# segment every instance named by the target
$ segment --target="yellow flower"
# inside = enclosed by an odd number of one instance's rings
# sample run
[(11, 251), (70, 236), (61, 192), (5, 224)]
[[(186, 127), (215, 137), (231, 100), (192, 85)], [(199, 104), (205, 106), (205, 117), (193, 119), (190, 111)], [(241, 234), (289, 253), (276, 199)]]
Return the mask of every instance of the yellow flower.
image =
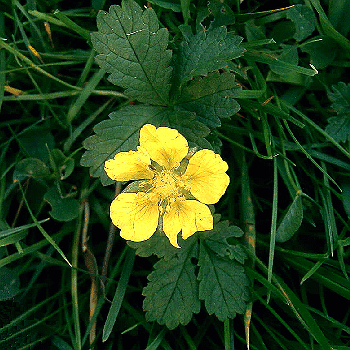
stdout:
[(117, 181), (142, 180), (138, 184), (139, 193), (121, 193), (112, 201), (110, 209), (110, 215), (113, 222), (121, 230), (120, 235), (125, 239), (137, 242), (146, 240), (152, 236), (159, 226), (174, 247), (180, 248), (177, 242), (177, 235), (181, 230), (182, 236), (185, 240), (197, 231), (209, 230), (213, 228), (213, 218), (207, 204), (215, 204), (224, 193), (229, 183), (229, 178), (226, 173), (228, 166), (219, 155), (208, 149), (197, 151), (188, 161), (187, 156), (189, 149), (187, 141), (177, 130), (164, 127), (157, 128), (150, 124), (145, 124), (140, 131), (140, 144), (136, 151), (122, 152), (116, 154), (114, 158), (105, 162), (105, 171), (110, 178)]

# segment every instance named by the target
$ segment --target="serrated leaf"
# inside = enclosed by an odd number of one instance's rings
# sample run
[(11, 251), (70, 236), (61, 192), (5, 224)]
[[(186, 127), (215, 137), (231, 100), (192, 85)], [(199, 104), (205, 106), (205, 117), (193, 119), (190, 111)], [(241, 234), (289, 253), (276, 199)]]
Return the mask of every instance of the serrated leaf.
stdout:
[(310, 7), (306, 5), (296, 4), (286, 12), (286, 17), (295, 23), (295, 33), (293, 37), (297, 40), (301, 41), (310, 36), (315, 29), (316, 19), (315, 15), (313, 11)]
[(195, 117), (194, 113), (169, 110), (167, 108), (158, 106), (137, 105), (135, 106), (128, 106), (110, 114), (109, 116), (110, 120), (106, 120), (99, 123), (93, 128), (96, 134), (86, 139), (83, 143), (86, 150), (81, 159), (81, 165), (89, 167), (91, 176), (100, 177), (101, 181), (103, 185), (108, 185), (114, 182), (107, 175), (104, 170), (104, 164), (106, 160), (111, 158), (117, 153), (123, 151), (135, 150), (139, 141), (139, 130), (144, 124), (151, 123), (157, 127), (161, 126), (165, 126), (177, 129), (190, 142), (203, 148), (211, 148), (210, 143), (203, 138), (209, 133), (209, 128), (194, 119)]
[(332, 103), (331, 107), (337, 111), (339, 113), (350, 113), (350, 84), (345, 84), (344, 82), (340, 82), (337, 84), (332, 86), (333, 92), (328, 94), (328, 97)]
[(289, 207), (284, 216), (276, 232), (276, 241), (281, 243), (285, 242), (291, 238), (299, 228), (302, 222), (303, 218), (303, 212), (301, 195), (297, 194), (292, 203)]
[(169, 33), (166, 28), (159, 28), (159, 21), (153, 9), (149, 8), (143, 10), (134, 0), (123, 0), (121, 6), (117, 5), (110, 6), (109, 12), (99, 12), (97, 19), (98, 32), (92, 34), (92, 42), (95, 49), (99, 54), (96, 58), (97, 63), (110, 74), (109, 79), (113, 84), (123, 87), (126, 95), (141, 102), (157, 105), (167, 105), (169, 100), (170, 78), (172, 69), (169, 65), (171, 60), (171, 51), (167, 49)]
[(198, 116), (198, 120), (210, 127), (217, 127), (221, 125), (220, 118), (227, 118), (233, 115), (239, 111), (240, 107), (235, 98), (239, 97), (242, 88), (236, 83), (234, 74), (228, 73), (221, 73), (217, 72), (209, 73), (207, 76), (194, 78), (183, 90), (180, 98), (178, 104), (180, 107), (193, 112)]
[[(179, 249), (173, 246), (169, 241), (165, 234), (158, 229), (150, 238), (145, 241), (139, 242), (127, 241), (127, 244), (132, 248), (136, 249), (136, 255), (143, 257), (150, 257), (151, 255), (155, 255), (160, 258), (164, 258), (165, 260), (169, 260), (179, 253)], [(178, 237), (178, 242), (182, 250), (188, 249), (189, 245), (193, 245), (192, 239), (183, 240), (180, 234)]]
[(345, 84), (344, 82), (340, 82), (336, 85), (332, 86), (333, 92), (328, 94), (328, 98), (333, 102), (331, 106), (333, 109), (337, 111), (337, 116), (329, 118), (328, 121), (329, 125), (324, 130), (338, 142), (345, 142), (350, 139), (350, 84)]
[(244, 262), (247, 257), (242, 247), (238, 244), (233, 245), (228, 242), (235, 237), (241, 237), (244, 232), (238, 227), (233, 225), (229, 226), (229, 221), (221, 221), (214, 225), (214, 230), (199, 232), (199, 237), (204, 240), (207, 247), (209, 249), (214, 253), (222, 257), (228, 257), (237, 260), (239, 263), (244, 264)]
[(244, 313), (249, 295), (248, 288), (249, 282), (242, 265), (231, 260), (222, 258), (214, 253), (209, 247), (204, 239), (200, 241), (199, 266), (200, 266), (198, 279), (200, 280), (199, 289), (199, 298), (205, 302), (205, 306), (209, 314), (215, 314), (221, 322), (229, 318), (234, 318), (237, 313)]
[(143, 291), (144, 299), (143, 307), (146, 312), (146, 317), (147, 321), (156, 321), (161, 324), (165, 324), (170, 329), (174, 329), (180, 324), (185, 325), (191, 320), (193, 313), (198, 313), (200, 310), (200, 302), (198, 298), (198, 284), (195, 273), (195, 266), (191, 262), (191, 258), (196, 256), (197, 247), (196, 240), (192, 240), (193, 244), (186, 249), (181, 249), (178, 255), (173, 256), (170, 260), (163, 259), (157, 262), (154, 266), (154, 271), (148, 276), (149, 282)]
[(175, 73), (176, 85), (180, 87), (195, 76), (199, 75), (203, 75), (225, 67), (229, 61), (241, 56), (245, 50), (240, 44), (243, 38), (227, 31), (226, 27), (222, 26), (208, 31), (203, 30), (194, 35), (190, 26), (179, 26), (184, 36), (184, 40), (179, 46), (178, 52), (175, 63)]

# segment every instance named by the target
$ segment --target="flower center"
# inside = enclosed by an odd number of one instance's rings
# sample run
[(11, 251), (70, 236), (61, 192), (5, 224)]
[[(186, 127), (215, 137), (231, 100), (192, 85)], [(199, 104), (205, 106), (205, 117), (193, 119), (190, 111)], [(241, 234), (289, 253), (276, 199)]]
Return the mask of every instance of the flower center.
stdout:
[(172, 172), (166, 171), (162, 171), (157, 173), (153, 180), (153, 192), (159, 194), (162, 199), (175, 198), (182, 194), (179, 193), (182, 182), (179, 176)]

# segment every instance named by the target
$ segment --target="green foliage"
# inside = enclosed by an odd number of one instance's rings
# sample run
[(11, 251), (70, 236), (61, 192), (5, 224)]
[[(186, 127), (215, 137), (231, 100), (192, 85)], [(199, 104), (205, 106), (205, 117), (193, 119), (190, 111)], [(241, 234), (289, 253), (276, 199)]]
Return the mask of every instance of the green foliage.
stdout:
[(195, 265), (191, 263), (191, 258), (196, 256), (196, 244), (191, 244), (187, 249), (182, 248), (180, 253), (172, 256), (169, 260), (162, 259), (154, 265), (154, 271), (148, 276), (149, 282), (147, 286), (143, 289), (144, 300), (143, 307), (146, 312), (146, 319), (149, 321), (156, 321), (161, 324), (165, 324), (169, 329), (173, 329), (180, 324), (186, 325), (191, 320), (193, 313), (198, 313), (200, 310), (200, 302), (198, 298), (198, 286), (195, 274)]
[[(192, 319), (192, 314), (200, 312), (200, 300), (204, 300), (206, 309), (209, 314), (215, 313), (219, 320), (223, 321), (228, 318), (234, 318), (237, 313), (243, 313), (249, 296), (248, 289), (249, 282), (244, 272), (243, 264), (246, 256), (239, 244), (229, 244), (228, 239), (242, 236), (243, 232), (237, 226), (229, 226), (227, 220), (216, 224), (213, 230), (199, 233), (200, 243), (196, 237), (192, 237), (180, 243), (182, 248), (180, 250), (172, 246), (162, 238), (158, 237), (152, 237), (148, 242), (128, 243), (132, 246), (137, 248), (137, 254), (144, 256), (149, 256), (152, 250), (152, 245), (156, 243), (156, 255), (165, 256), (154, 265), (154, 271), (148, 276), (149, 282), (142, 292), (145, 296), (144, 305), (146, 312), (146, 317), (150, 322), (155, 320), (171, 329), (181, 324), (185, 325)], [(199, 268), (198, 277), (195, 272), (197, 259)]]
[(217, 127), (221, 125), (221, 118), (228, 118), (238, 112), (241, 107), (235, 99), (240, 96), (241, 88), (236, 82), (233, 75), (229, 73), (224, 73), (214, 72), (202, 77), (196, 77), (183, 89), (181, 97), (177, 103), (178, 107), (195, 113), (201, 122), (209, 127)]
[(303, 215), (302, 200), (300, 193), (297, 193), (293, 201), (290, 205), (282, 219), (277, 229), (276, 234), (276, 241), (281, 243), (285, 242), (291, 238), (296, 232), (299, 228), (301, 224), (303, 219)]
[(7, 268), (8, 267), (2, 267), (0, 270), (0, 301), (8, 300), (14, 298), (19, 292), (20, 283), (18, 273), (16, 270)]
[[(287, 0), (276, 5), (276, 1), (188, 0), (123, 0), (108, 8), (113, 2), (101, 0), (69, 2), (62, 0), (0, 1), (0, 243), (0, 346), (5, 349), (62, 349), (113, 348), (182, 349), (221, 348), (280, 349), (349, 349), (350, 328), (347, 304), (349, 298), (350, 136), (349, 22), (349, 1)], [(133, 190), (126, 184), (112, 183), (103, 170), (104, 162), (119, 152), (137, 149), (140, 127), (147, 123), (174, 128), (187, 138), (191, 147), (214, 149), (229, 165), (230, 184), (224, 196), (215, 206), (214, 229), (197, 233), (186, 240), (177, 237), (181, 249), (174, 248), (160, 229), (145, 242), (125, 242), (109, 218), (109, 204), (121, 190)]]
[(328, 97), (332, 103), (331, 107), (337, 112), (337, 116), (328, 119), (329, 125), (327, 125), (326, 130), (337, 142), (345, 142), (350, 140), (350, 85), (340, 81), (337, 85), (332, 86), (333, 92), (328, 94)]
[(245, 49), (239, 46), (243, 38), (239, 36), (227, 31), (226, 27), (222, 26), (205, 32), (204, 28), (194, 35), (190, 26), (179, 26), (185, 40), (179, 46), (177, 55), (175, 59), (175, 70), (174, 74), (176, 81), (176, 87), (181, 88), (183, 85), (194, 77), (200, 75), (204, 75), (210, 72), (226, 67), (229, 61), (243, 55)]
[(106, 160), (113, 157), (117, 153), (123, 151), (135, 150), (138, 144), (140, 128), (145, 124), (150, 123), (156, 126), (166, 126), (177, 129), (191, 142), (204, 148), (211, 148), (210, 144), (204, 138), (210, 131), (201, 123), (195, 120), (195, 115), (187, 111), (172, 111), (165, 107), (144, 105), (139, 105), (125, 107), (114, 112), (109, 115), (110, 120), (102, 121), (94, 127), (95, 134), (84, 141), (84, 146), (87, 150), (84, 154), (81, 160), (81, 165), (90, 167), (90, 175), (100, 177), (103, 186), (113, 182), (106, 174), (103, 168)]
[(153, 9), (142, 10), (136, 2), (123, 0), (121, 6), (111, 6), (109, 12), (100, 12), (97, 17), (98, 32), (93, 33), (92, 42), (95, 49), (99, 54), (96, 59), (100, 66), (111, 74), (108, 79), (113, 83), (126, 89), (125, 93), (130, 97), (146, 103), (157, 105), (167, 105), (169, 100), (171, 67), (169, 66), (171, 58), (171, 51), (167, 49), (169, 33), (166, 28), (159, 28), (158, 19)]
[(244, 313), (249, 295), (247, 287), (249, 283), (244, 271), (244, 268), (239, 264), (228, 259), (218, 257), (216, 250), (211, 250), (204, 240), (200, 247), (199, 260), (199, 264), (200, 268), (198, 277), (200, 281), (199, 288), (199, 298), (205, 301), (205, 306), (209, 314), (215, 314), (220, 321), (224, 321), (228, 318), (234, 318), (237, 313)]
[(79, 212), (79, 203), (76, 199), (72, 198), (62, 197), (56, 187), (52, 187), (45, 193), (44, 200), (48, 202), (51, 206), (52, 210), (49, 212), (52, 218), (59, 221), (70, 221), (74, 219), (78, 216)]
[(286, 17), (294, 23), (295, 27), (295, 32), (293, 36), (296, 40), (301, 41), (305, 39), (311, 35), (315, 29), (316, 19), (314, 13), (310, 7), (306, 5), (297, 4), (291, 8), (286, 12)]
[(45, 179), (50, 176), (50, 171), (48, 167), (44, 162), (39, 159), (35, 158), (27, 158), (23, 159), (16, 164), (15, 169), (13, 175), (13, 181), (21, 181), (28, 177), (31, 177), (39, 179)]

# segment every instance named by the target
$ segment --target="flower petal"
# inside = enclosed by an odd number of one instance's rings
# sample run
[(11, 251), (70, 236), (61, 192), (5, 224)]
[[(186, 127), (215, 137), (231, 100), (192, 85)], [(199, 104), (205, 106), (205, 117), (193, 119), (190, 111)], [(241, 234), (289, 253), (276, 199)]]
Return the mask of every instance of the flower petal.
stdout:
[(154, 177), (154, 173), (149, 166), (151, 164), (150, 157), (144, 152), (140, 150), (136, 151), (122, 152), (116, 154), (113, 159), (110, 159), (105, 162), (105, 166), (104, 168), (108, 176), (112, 179), (118, 181), (126, 181), (131, 180), (150, 179)]
[(164, 214), (163, 221), (163, 230), (173, 246), (180, 248), (177, 242), (177, 235), (182, 229), (182, 237), (186, 239), (198, 231), (209, 230), (213, 228), (213, 218), (209, 209), (206, 205), (195, 200), (186, 200), (178, 199), (173, 203), (171, 203), (169, 211)]
[(146, 150), (150, 156), (151, 159), (167, 169), (170, 169), (178, 166), (182, 159), (187, 155), (188, 149), (188, 144), (186, 139), (175, 129), (164, 127), (157, 128), (150, 124), (145, 124), (140, 131), (140, 147)]
[(225, 173), (228, 169), (228, 165), (219, 155), (208, 149), (203, 149), (194, 154), (190, 159), (186, 170), (182, 177), (183, 182), (190, 188), (191, 194), (203, 203), (209, 204), (213, 204), (219, 201), (219, 200), (226, 190), (230, 180), (228, 175)]
[(144, 241), (151, 237), (156, 230), (158, 225), (159, 213), (158, 206), (159, 198), (155, 194), (140, 192), (138, 193), (121, 193), (112, 201), (110, 209), (110, 215), (113, 223), (120, 228), (121, 232), (120, 233), (121, 237), (125, 239), (137, 242)]

